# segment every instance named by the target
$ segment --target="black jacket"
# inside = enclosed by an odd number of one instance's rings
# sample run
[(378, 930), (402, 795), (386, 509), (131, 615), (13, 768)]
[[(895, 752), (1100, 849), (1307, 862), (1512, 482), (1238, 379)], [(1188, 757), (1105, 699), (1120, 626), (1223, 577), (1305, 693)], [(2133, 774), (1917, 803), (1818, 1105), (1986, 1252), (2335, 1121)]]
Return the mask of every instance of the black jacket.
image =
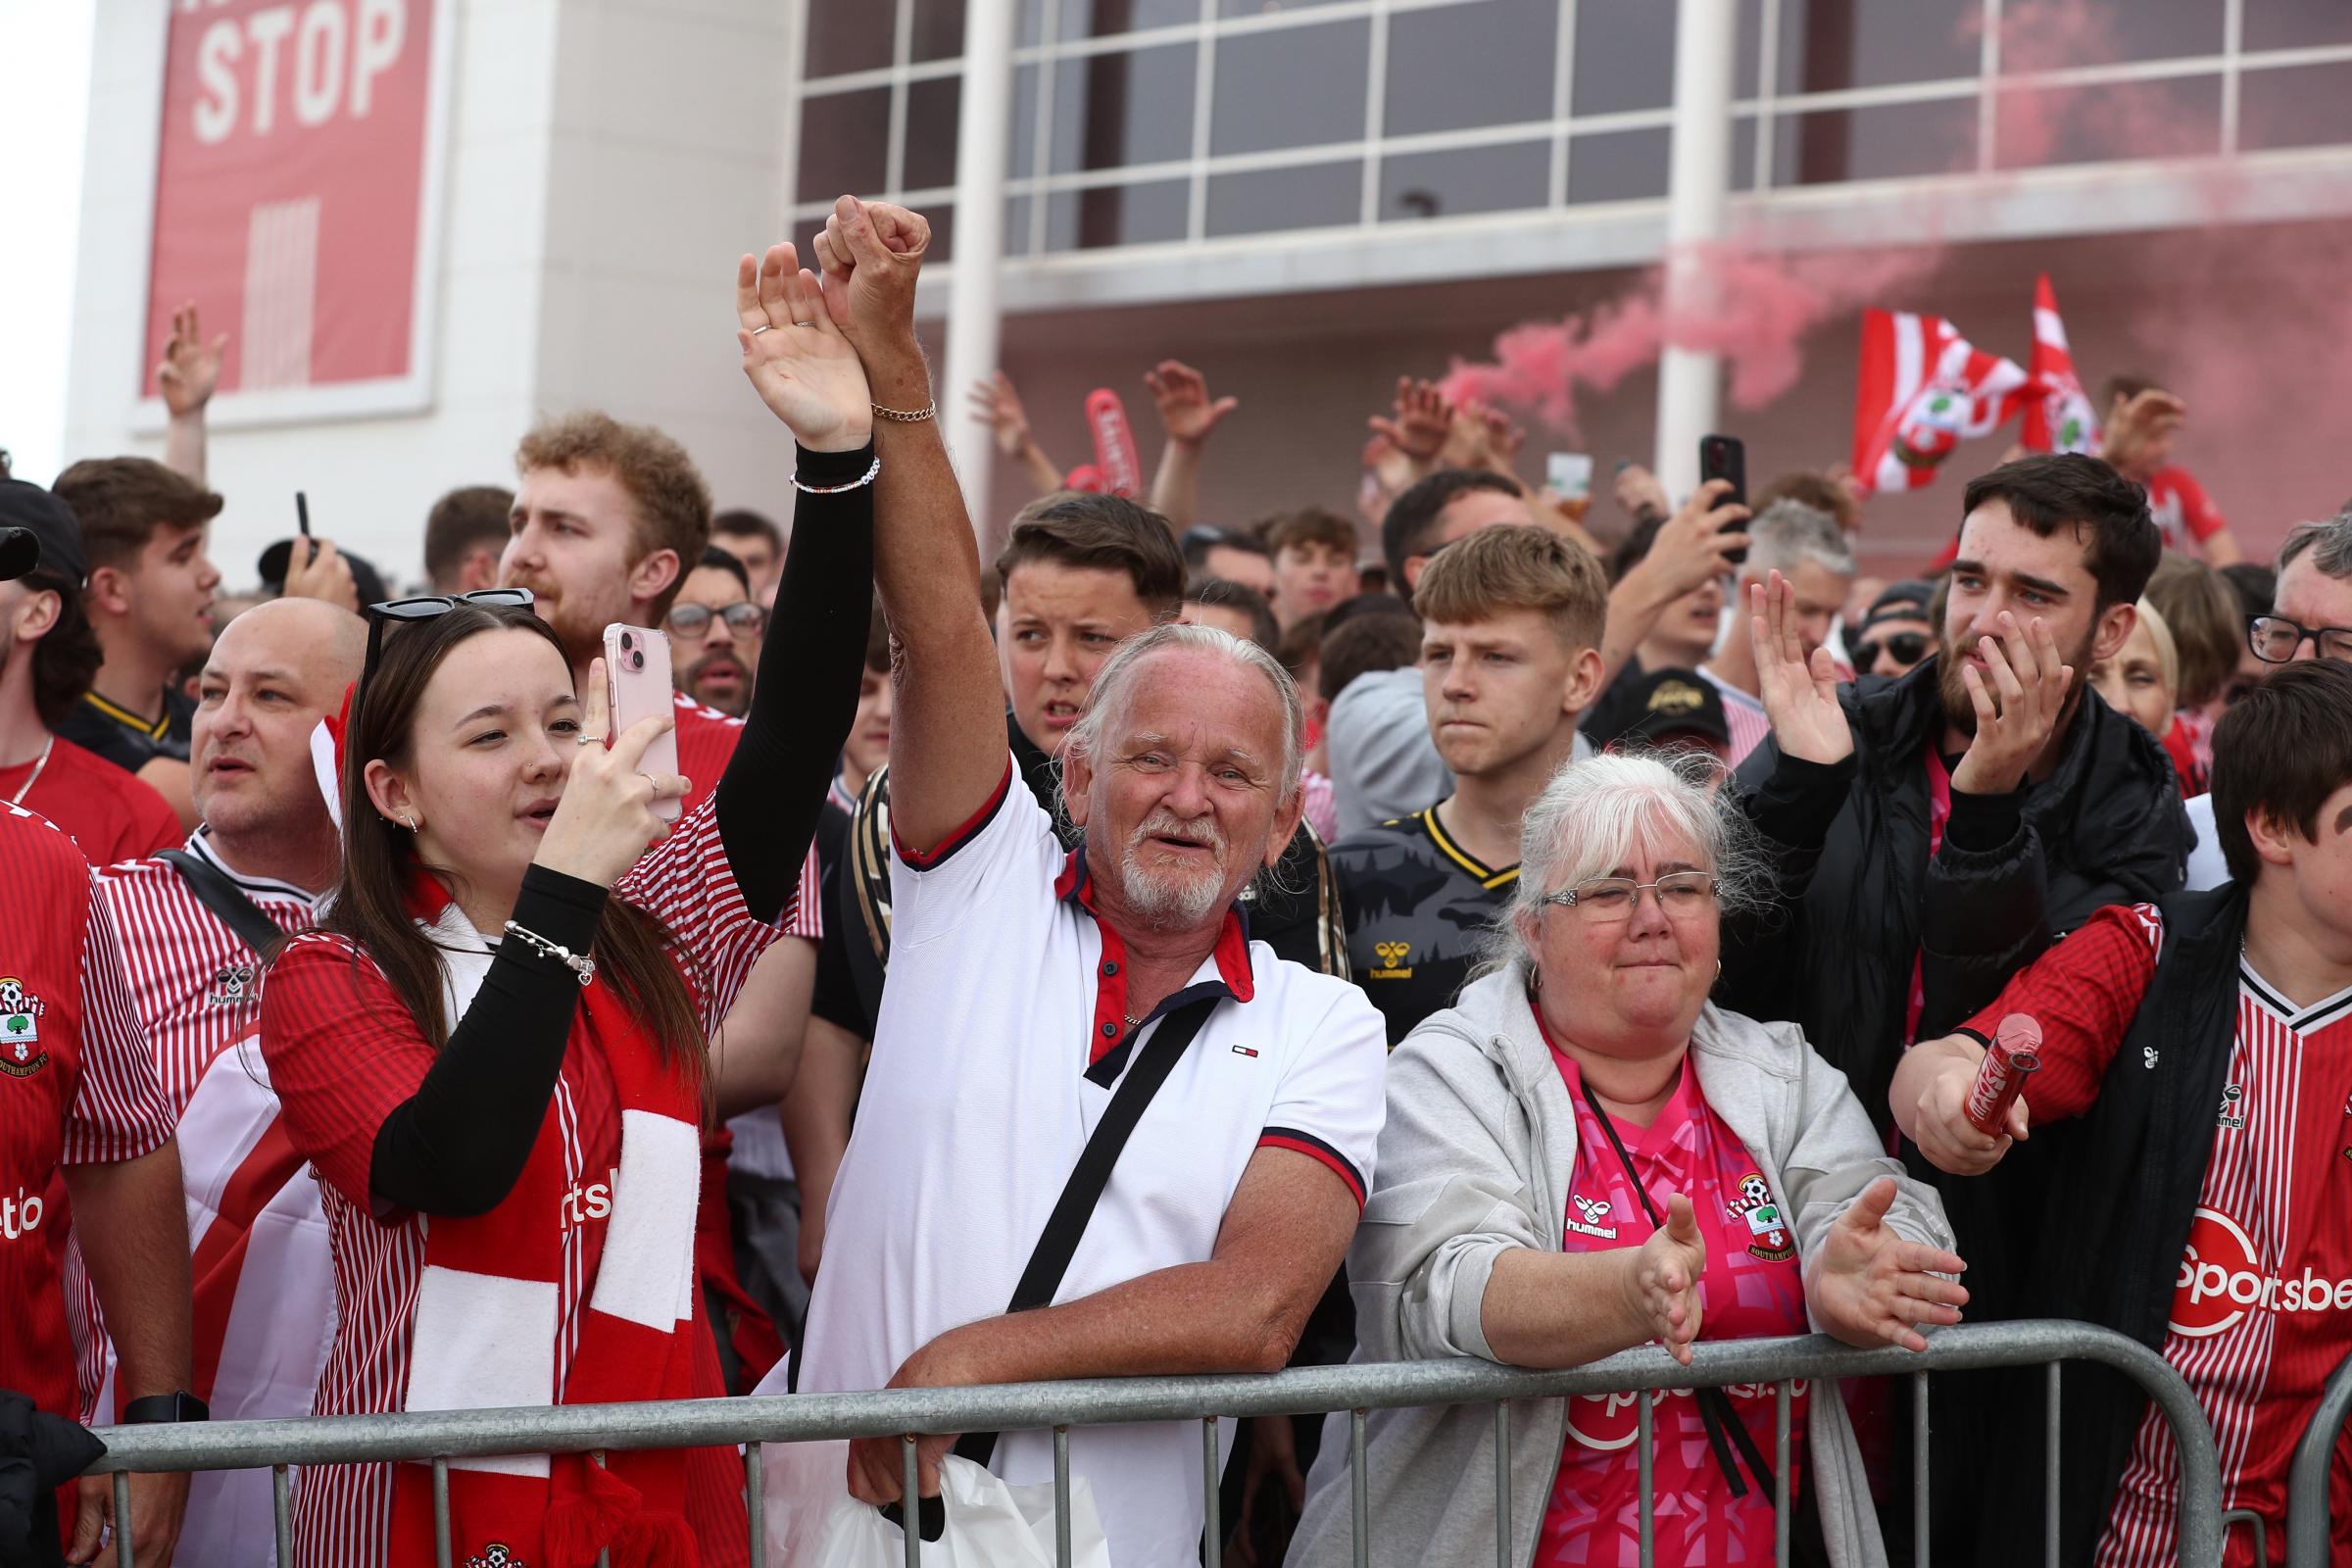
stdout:
[(1780, 858), (1785, 917), (1731, 933), (1718, 1002), (1754, 1017), (1798, 1021), (1816, 1050), (1846, 1074), (1878, 1127), (1888, 1126), (1887, 1089), (1903, 1043), (1915, 964), (1925, 993), (1918, 1038), (1936, 1038), (1993, 1000), (2009, 977), (2102, 905), (2156, 899), (2181, 887), (2191, 835), (2169, 760), (2155, 739), (2085, 688), (2052, 777), (2010, 798), (1955, 798), (1956, 821), (1931, 859), (1929, 754), (1940, 741), (1943, 719), (1933, 658), (1902, 678), (1840, 686), (1839, 696), (1855, 737), (1855, 756), (1832, 768), (1783, 759), (1770, 738), (1749, 757), (1738, 775), (1743, 808)]
[[(2179, 894), (2160, 902), (2166, 934), (2156, 971), (2087, 1115), (2076, 1124), (2045, 1200), (2068, 1223), (2049, 1229), (2019, 1292), (2021, 1315), (2080, 1319), (2115, 1330), (2161, 1353), (2180, 1266), (2209, 1162), (2238, 1018), (2238, 974), (2247, 906), (2241, 889), (2227, 883), (2212, 892)], [(2135, 1381), (2093, 1364), (2069, 1364), (2062, 1402), (2066, 1448), (2060, 1483), (2061, 1563), (2090, 1563), (2148, 1399)], [(1969, 1510), (1981, 1533), (1974, 1558), (1988, 1568), (2005, 1568), (2041, 1557), (2044, 1470), (2038, 1440), (1994, 1443), (1970, 1453), (1947, 1452), (1937, 1467), (1936, 1491), (2002, 1498), (2001, 1508)], [(2012, 1434), (2037, 1426), (2042, 1373), (2009, 1376), (1994, 1402), (2009, 1412)]]

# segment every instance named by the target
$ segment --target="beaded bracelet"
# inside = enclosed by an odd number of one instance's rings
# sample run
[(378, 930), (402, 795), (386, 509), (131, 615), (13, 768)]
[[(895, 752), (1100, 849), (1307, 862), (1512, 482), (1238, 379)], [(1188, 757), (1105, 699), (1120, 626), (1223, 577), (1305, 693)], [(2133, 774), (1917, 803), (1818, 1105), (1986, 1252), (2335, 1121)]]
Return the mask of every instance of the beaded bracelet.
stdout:
[(842, 493), (870, 484), (877, 476), (881, 466), (880, 459), (876, 457), (864, 473), (855, 480), (842, 484), (827, 486), (811, 485), (803, 481), (796, 470), (792, 479), (794, 486), (804, 493), (814, 495), (826, 495)]
[(594, 958), (584, 954), (574, 954), (564, 946), (553, 942), (509, 919), (503, 928), (507, 934), (519, 940), (539, 954), (556, 959), (574, 972), (580, 985), (585, 988), (593, 981), (595, 970)]

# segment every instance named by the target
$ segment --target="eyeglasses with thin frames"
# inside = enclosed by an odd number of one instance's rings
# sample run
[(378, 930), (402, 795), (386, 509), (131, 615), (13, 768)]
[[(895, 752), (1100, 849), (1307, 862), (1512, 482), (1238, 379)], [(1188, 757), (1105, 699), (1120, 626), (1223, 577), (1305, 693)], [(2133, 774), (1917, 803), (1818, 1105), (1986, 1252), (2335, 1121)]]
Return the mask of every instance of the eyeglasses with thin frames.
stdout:
[(1645, 884), (1629, 878), (1594, 878), (1541, 898), (1540, 905), (1567, 906), (1590, 923), (1604, 925), (1628, 921), (1636, 911), (1642, 892), (1651, 891), (1661, 911), (1671, 918), (1689, 918), (1713, 907), (1717, 889), (1716, 879), (1708, 872), (1692, 870), (1670, 873)]
[(737, 638), (753, 637), (764, 629), (769, 612), (757, 604), (747, 600), (715, 609), (701, 604), (683, 603), (674, 605), (664, 618), (669, 628), (687, 638), (695, 638), (703, 635), (714, 617), (723, 619), (730, 633)]

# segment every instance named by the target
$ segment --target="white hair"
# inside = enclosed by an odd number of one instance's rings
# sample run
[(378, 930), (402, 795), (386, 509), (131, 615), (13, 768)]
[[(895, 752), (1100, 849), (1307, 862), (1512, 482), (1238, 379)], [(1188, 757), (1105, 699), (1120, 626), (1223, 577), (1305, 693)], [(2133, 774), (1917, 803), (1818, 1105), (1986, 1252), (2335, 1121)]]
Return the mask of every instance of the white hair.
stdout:
[(1838, 575), (1851, 578), (1859, 567), (1847, 538), (1831, 514), (1792, 499), (1783, 499), (1764, 509), (1747, 526), (1752, 548), (1744, 574), (1760, 581), (1771, 568), (1788, 573), (1800, 562), (1811, 561)]
[(1084, 710), (1067, 737), (1064, 751), (1099, 761), (1114, 725), (1124, 721), (1134, 683), (1148, 660), (1169, 650), (1203, 653), (1218, 657), (1266, 679), (1282, 710), (1283, 728), (1279, 804), (1287, 807), (1298, 792), (1303, 758), (1304, 710), (1298, 688), (1286, 668), (1262, 647), (1213, 626), (1169, 621), (1123, 641), (1100, 669)]
[(1756, 910), (1766, 903), (1769, 876), (1752, 828), (1726, 791), (1709, 790), (1708, 781), (1720, 768), (1712, 758), (1677, 758), (1610, 752), (1561, 767), (1523, 815), (1520, 871), (1511, 901), (1495, 934), (1493, 958), (1496, 965), (1531, 957), (1526, 937), (1550, 895), (1594, 878), (1612, 875), (1645, 847), (1655, 856), (1671, 843), (1688, 844), (1718, 881), (1717, 907), (1723, 914)]

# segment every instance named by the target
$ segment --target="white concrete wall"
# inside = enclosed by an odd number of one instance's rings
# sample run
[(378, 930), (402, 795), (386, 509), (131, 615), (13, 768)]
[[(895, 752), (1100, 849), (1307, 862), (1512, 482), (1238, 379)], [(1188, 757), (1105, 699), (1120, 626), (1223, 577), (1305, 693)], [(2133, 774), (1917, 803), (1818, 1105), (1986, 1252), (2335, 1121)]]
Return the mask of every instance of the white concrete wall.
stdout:
[[(212, 547), (231, 588), (249, 583), (260, 547), (291, 531), (293, 489), (308, 490), (314, 523), (404, 582), (419, 577), (422, 520), (433, 499), (458, 484), (512, 481), (514, 443), (539, 413), (594, 406), (666, 427), (701, 458), (723, 504), (775, 504), (791, 460), (737, 371), (730, 296), (733, 258), (780, 229), (779, 121), (787, 7), (762, 0), (444, 0), (444, 16), (457, 26), (442, 220), (431, 407), (419, 415), (215, 430), (210, 482), (228, 499)], [(165, 9), (150, 0), (100, 0), (65, 451), (72, 457), (162, 451), (132, 417), (139, 365), (161, 347), (141, 342)]]

